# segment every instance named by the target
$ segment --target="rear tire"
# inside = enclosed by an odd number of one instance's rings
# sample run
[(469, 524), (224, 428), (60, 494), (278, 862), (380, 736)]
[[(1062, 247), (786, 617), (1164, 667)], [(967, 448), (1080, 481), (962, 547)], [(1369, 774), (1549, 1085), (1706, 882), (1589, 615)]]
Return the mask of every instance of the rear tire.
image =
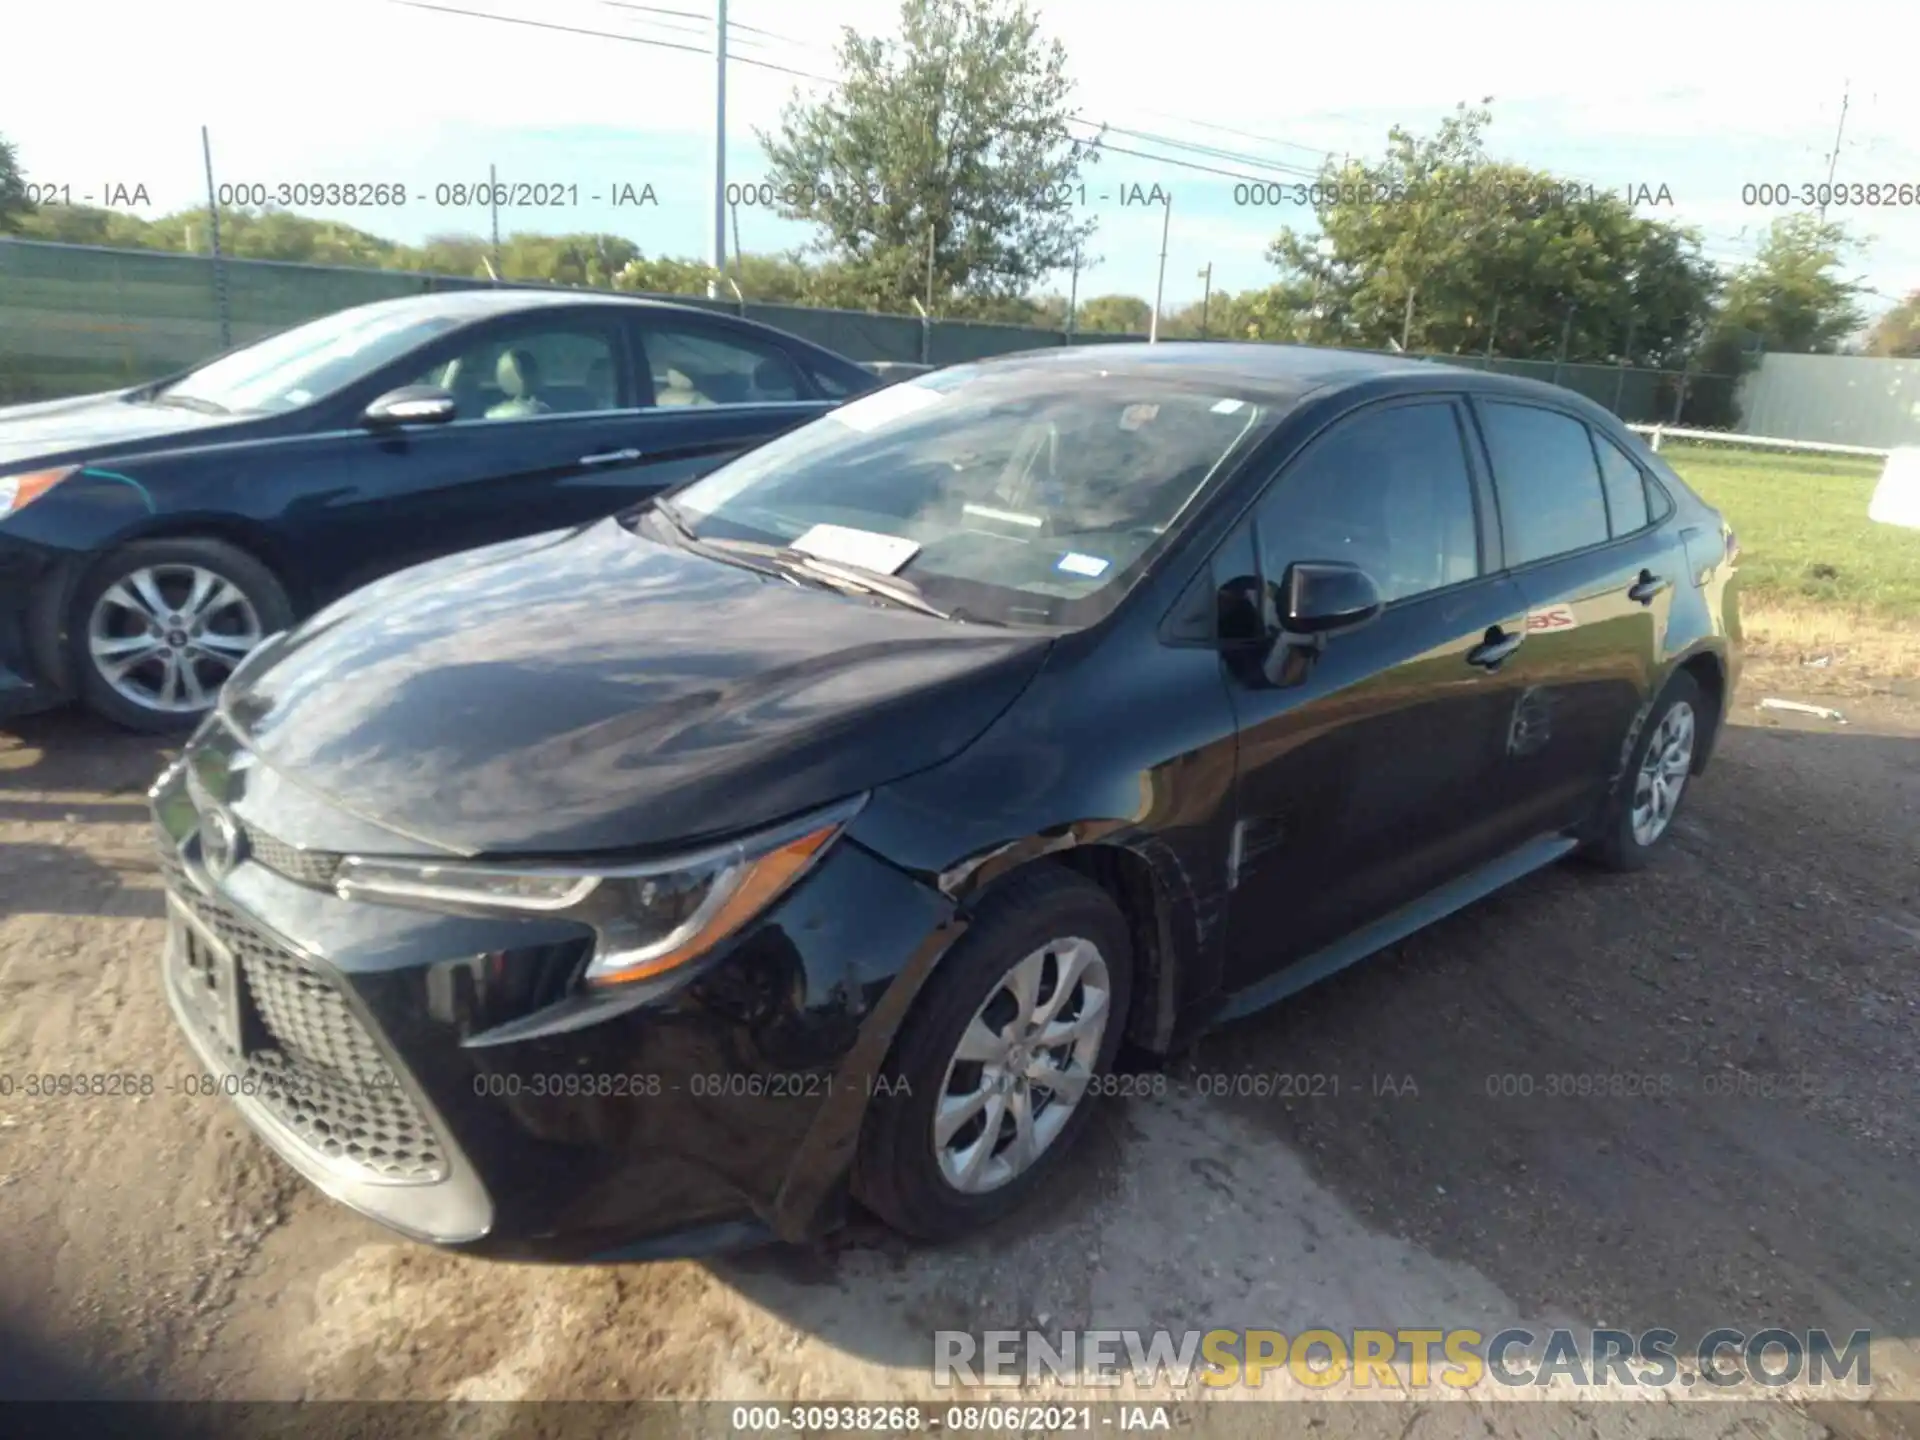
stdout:
[(127, 728), (152, 733), (177, 733), (192, 729), (210, 711), (227, 676), (263, 638), (292, 624), (292, 605), (283, 586), (265, 565), (230, 543), (206, 538), (185, 537), (134, 542), (106, 556), (84, 579), (75, 593), (68, 623), (68, 658), (81, 702), (96, 714)]
[(1581, 853), (1604, 869), (1629, 873), (1644, 868), (1668, 833), (1688, 790), (1694, 761), (1703, 742), (1706, 722), (1700, 687), (1690, 674), (1677, 671), (1650, 709), (1625, 766), (1604, 805), (1593, 838)]
[(1013, 1211), (1060, 1169), (1099, 1100), (1099, 1078), (1109, 1073), (1125, 1029), (1133, 962), (1128, 927), (1115, 902), (1093, 881), (1050, 864), (1010, 878), (986, 899), (973, 923), (918, 996), (897, 1037), (865, 1119), (852, 1182), (855, 1196), (897, 1230), (916, 1238), (941, 1241), (977, 1229)]

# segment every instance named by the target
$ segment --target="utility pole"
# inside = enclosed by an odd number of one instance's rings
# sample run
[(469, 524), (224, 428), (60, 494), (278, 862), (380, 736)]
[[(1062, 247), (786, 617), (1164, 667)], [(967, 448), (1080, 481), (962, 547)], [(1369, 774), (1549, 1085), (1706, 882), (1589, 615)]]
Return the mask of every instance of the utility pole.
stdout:
[(490, 163), (489, 199), (491, 210), (491, 258), (490, 270), (497, 284), (499, 278), (500, 262), (499, 209), (498, 203), (499, 187), (497, 179), (497, 167)]
[(1486, 350), (1486, 356), (1489, 361), (1493, 357), (1498, 325), (1500, 306), (1500, 297), (1496, 296), (1491, 321), (1489, 326)]
[(933, 307), (934, 299), (935, 251), (936, 227), (930, 223), (928, 237), (925, 308), (928, 313)]
[(1619, 367), (1613, 404), (1611, 408), (1616, 416), (1622, 416), (1622, 407), (1626, 370), (1631, 363), (1631, 355), (1637, 327), (1637, 311), (1629, 315), (1626, 343), (1619, 360)]
[(203, 155), (207, 187), (211, 247), (217, 316), (220, 329), (222, 351), (231, 348), (230, 310), (225, 259), (221, 252), (217, 198), (210, 152), (210, 139), (208, 127), (202, 125)]
[(1149, 343), (1157, 343), (1159, 322), (1164, 288), (1164, 277), (1170, 222), (1172, 196), (1169, 192), (1164, 203), (1162, 247), (1160, 253), (1154, 305), (1150, 323)]
[[(1842, 102), (1833, 150), (1830, 155), (1827, 175), (1828, 193), (1830, 198), (1832, 184), (1836, 171), (1850, 98), (1850, 79), (1844, 83)], [(1819, 219), (1824, 222), (1828, 204), (1824, 200), (1818, 208)]]
[(727, 0), (715, 0), (714, 52), (715, 62), (715, 126), (713, 163), (714, 183), (711, 269), (713, 273), (708, 285), (709, 298), (718, 298), (718, 279), (725, 265), (727, 208), (726, 201), (726, 82), (727, 60)]
[(1080, 246), (1076, 243), (1070, 282), (1070, 292), (1066, 318), (1066, 342), (1071, 345), (1076, 330), (1077, 308), (1077, 281), (1082, 262)]
[(736, 202), (730, 205), (733, 246), (733, 259), (734, 272), (737, 276), (740, 272), (742, 253), (739, 235), (738, 216), (738, 206)]
[(1570, 337), (1577, 306), (1570, 305), (1564, 323), (1560, 346), (1555, 359), (1552, 382), (1558, 385), (1570, 343)]
[(1205, 268), (1200, 274), (1204, 281), (1203, 296), (1203, 306), (1200, 324), (1200, 332), (1201, 338), (1207, 338), (1208, 332), (1207, 325), (1210, 302), (1212, 262), (1208, 262)]
[(1404, 313), (1402, 334), (1400, 344), (1401, 352), (1405, 353), (1409, 345), (1411, 325), (1413, 316), (1417, 286), (1412, 286), (1409, 290)]

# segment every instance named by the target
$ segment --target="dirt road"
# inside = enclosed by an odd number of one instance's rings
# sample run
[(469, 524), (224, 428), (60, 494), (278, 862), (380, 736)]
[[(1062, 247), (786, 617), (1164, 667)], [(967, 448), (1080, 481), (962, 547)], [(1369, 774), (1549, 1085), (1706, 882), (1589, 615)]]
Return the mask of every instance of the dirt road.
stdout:
[[(1713, 1326), (1872, 1329), (1882, 1393), (1917, 1397), (1905, 1345), (1920, 1333), (1920, 687), (1800, 668), (1755, 666), (1730, 732), (1661, 863), (1630, 879), (1562, 867), (1536, 877), (1265, 1015), (1218, 1033), (1172, 1073), (1166, 1098), (1112, 1103), (1059, 1201), (964, 1246), (927, 1251), (861, 1229), (818, 1251), (587, 1270), (482, 1265), (405, 1243), (319, 1199), (246, 1133), (221, 1100), (179, 1097), (0, 1099), (0, 1312), (108, 1375), (176, 1397), (875, 1397), (925, 1395), (935, 1328), (1449, 1326), (1556, 1321), (1697, 1332)], [(160, 747), (63, 713), (0, 727), (0, 1070), (190, 1073), (157, 985), (161, 900), (147, 850), (143, 790), (163, 759)], [(1219, 1098), (1212, 1079), (1275, 1072), (1332, 1077), (1315, 1099)], [(1839, 685), (1848, 725), (1756, 712), (1760, 692), (1816, 698)]]

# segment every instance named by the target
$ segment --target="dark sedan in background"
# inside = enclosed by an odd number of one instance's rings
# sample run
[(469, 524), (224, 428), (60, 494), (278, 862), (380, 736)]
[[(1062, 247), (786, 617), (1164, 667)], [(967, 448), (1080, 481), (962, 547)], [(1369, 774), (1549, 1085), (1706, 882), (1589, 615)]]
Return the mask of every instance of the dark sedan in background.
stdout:
[(118, 723), (150, 730), (191, 728), (237, 662), (264, 637), (362, 583), (430, 557), (603, 517), (883, 383), (872, 371), (791, 335), (738, 318), (670, 304), (559, 291), (503, 289), (411, 297), (346, 309), (221, 356), (186, 373), (121, 392), (0, 409), (0, 717), (76, 698)]
[(1711, 751), (1738, 676), (1737, 549), (1725, 522), (1609, 413), (1560, 388), (1442, 366), (1284, 347), (1198, 344), (1065, 350), (958, 367), (877, 390), (617, 519), (434, 562), (356, 593), (248, 657), (210, 719), (152, 790), (172, 915), (165, 988), (200, 1059), (277, 1149), (329, 1193), (415, 1236), (501, 1255), (606, 1258), (669, 1253), (764, 1233), (797, 1240), (833, 1224), (851, 1195), (909, 1234), (946, 1237), (1003, 1215), (1060, 1166), (1096, 1104), (1127, 1089), (1109, 1069), (1123, 1037), (1154, 1053), (1292, 992), (1576, 848), (1618, 869), (1646, 862)]

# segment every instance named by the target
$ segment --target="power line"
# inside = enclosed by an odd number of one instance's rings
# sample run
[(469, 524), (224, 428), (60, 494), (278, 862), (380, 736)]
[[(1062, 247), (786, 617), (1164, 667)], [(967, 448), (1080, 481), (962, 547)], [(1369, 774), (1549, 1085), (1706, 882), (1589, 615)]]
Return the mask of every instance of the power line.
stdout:
[[(704, 23), (707, 28), (711, 29), (713, 17), (710, 13), (688, 11), (635, 3), (630, 0), (601, 0), (602, 3), (612, 8), (690, 19)], [(741, 22), (729, 19), (728, 28), (767, 36), (806, 48), (815, 48), (802, 41)]]
[[(1317, 178), (1319, 171), (1220, 148), (1177, 139), (1148, 132), (1143, 132), (1099, 122), (1107, 131), (1142, 141), (1206, 156), (1213, 159), (1271, 169), (1293, 177)], [(1083, 123), (1094, 123), (1081, 116), (1075, 115)]]
[[(711, 58), (712, 47), (683, 44), (625, 33), (611, 32), (431, 3), (427, 0), (389, 0), (395, 5), (552, 31), (620, 41), (692, 53)], [(839, 81), (756, 58), (737, 54), (729, 58), (740, 63), (837, 86)]]
[[(1179, 168), (1257, 184), (1274, 184), (1273, 176), (1252, 175), (1222, 169), (1175, 157), (1150, 153), (1110, 144), (1100, 135), (1090, 142), (1075, 141), (1095, 151), (1107, 152), (1145, 159)], [(1109, 128), (1075, 116), (1066, 122), (1102, 132)]]
[[(1325, 149), (1236, 129), (1210, 122), (1204, 122), (1160, 112), (1142, 109), (1141, 113), (1154, 115), (1198, 128), (1208, 129), (1246, 139), (1258, 140), (1262, 143), (1297, 149), (1316, 155), (1323, 155), (1327, 153)], [(1335, 115), (1336, 119), (1347, 118)]]

